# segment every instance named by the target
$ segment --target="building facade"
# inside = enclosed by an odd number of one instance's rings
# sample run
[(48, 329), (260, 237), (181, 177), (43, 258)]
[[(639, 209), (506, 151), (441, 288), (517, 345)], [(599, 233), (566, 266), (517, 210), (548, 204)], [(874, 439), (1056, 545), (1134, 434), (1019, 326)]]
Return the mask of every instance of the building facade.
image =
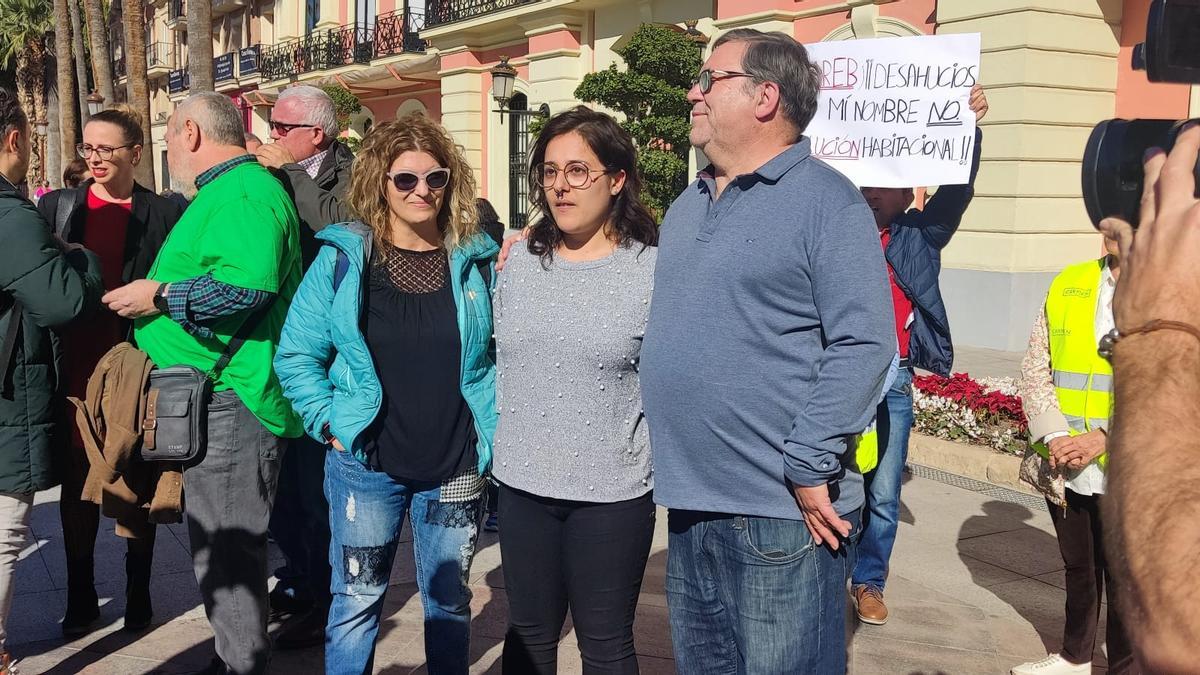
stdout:
[[(1109, 117), (1181, 118), (1200, 115), (1198, 88), (1150, 83), (1129, 65), (1133, 45), (1144, 39), (1148, 0), (213, 0), (215, 70), (218, 90), (228, 93), (246, 113), (247, 127), (266, 140), (270, 106), (281, 89), (294, 83), (341, 85), (356, 94), (364, 106), (348, 133), (361, 136), (375, 123), (417, 110), (438, 119), (452, 132), (476, 170), (480, 190), (509, 224), (522, 225), (528, 210), (524, 182), (529, 111), (559, 111), (576, 104), (573, 92), (585, 75), (621, 61), (616, 51), (642, 22), (688, 27), (710, 38), (738, 26), (785, 32), (802, 42), (893, 36), (979, 32), (982, 36), (981, 77), (990, 101), (976, 198), (943, 258), (942, 282), (956, 343), (1009, 350), (1022, 349), (1049, 282), (1062, 266), (1098, 255), (1101, 245), (1081, 201), (1080, 160), (1092, 125)], [(175, 102), (187, 94), (186, 0), (150, 0), (148, 28), (154, 142), (161, 143), (164, 122)], [(514, 95), (507, 105), (517, 113), (499, 112), (491, 94), (491, 70), (504, 59), (517, 70)]]

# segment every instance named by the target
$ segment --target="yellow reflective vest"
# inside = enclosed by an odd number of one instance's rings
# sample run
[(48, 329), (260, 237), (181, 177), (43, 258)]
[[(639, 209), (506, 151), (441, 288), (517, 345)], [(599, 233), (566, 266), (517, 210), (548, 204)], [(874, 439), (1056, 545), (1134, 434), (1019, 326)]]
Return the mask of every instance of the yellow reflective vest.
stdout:
[(859, 473), (865, 474), (877, 467), (879, 446), (877, 420), (873, 419), (869, 427), (853, 439), (855, 455), (855, 463)]
[[(1095, 333), (1095, 320), (1105, 258), (1068, 267), (1052, 282), (1046, 302), (1046, 313), (1053, 381), (1060, 409), (1068, 422), (1070, 435), (1074, 436), (1099, 429), (1107, 430), (1112, 408), (1113, 372), (1110, 363), (1098, 354), (1098, 343)], [(1044, 458), (1049, 456), (1048, 446), (1039, 442), (1033, 446)], [(1097, 459), (1101, 468), (1106, 468), (1108, 458), (1106, 452)]]

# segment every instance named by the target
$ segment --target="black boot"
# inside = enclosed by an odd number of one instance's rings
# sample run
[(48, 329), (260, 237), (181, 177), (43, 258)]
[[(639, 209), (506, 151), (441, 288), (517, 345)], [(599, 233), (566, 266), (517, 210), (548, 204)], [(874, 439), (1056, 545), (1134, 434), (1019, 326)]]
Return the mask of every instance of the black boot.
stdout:
[(153, 555), (149, 552), (137, 552), (130, 550), (126, 555), (126, 605), (124, 623), (124, 629), (128, 631), (140, 631), (149, 626), (153, 615), (150, 593), (150, 579)]
[(86, 634), (93, 629), (100, 615), (97, 596), (94, 586), (94, 560), (89, 557), (67, 561), (68, 584), (67, 607), (62, 623), (63, 636), (71, 637)]

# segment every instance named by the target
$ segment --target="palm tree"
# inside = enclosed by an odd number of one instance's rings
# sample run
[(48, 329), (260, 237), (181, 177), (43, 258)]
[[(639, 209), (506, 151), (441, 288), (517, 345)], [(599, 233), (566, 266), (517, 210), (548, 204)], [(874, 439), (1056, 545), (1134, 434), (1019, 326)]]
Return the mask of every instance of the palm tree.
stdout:
[(89, 95), (87, 69), (86, 52), (84, 46), (84, 26), (80, 15), (80, 0), (68, 0), (70, 8), (70, 21), (72, 33), (72, 49), (75, 56), (74, 61), (76, 76), (76, 84), (78, 91), (77, 101), (79, 108), (81, 126), (90, 116), (87, 104), (87, 96)]
[(136, 180), (144, 186), (154, 186), (154, 159), (151, 139), (149, 133), (151, 129), (149, 87), (146, 53), (144, 0), (127, 0), (123, 5), (123, 19), (126, 71), (127, 100), (141, 118), (141, 124), (145, 134), (141, 161), (136, 168)]
[(72, 156), (79, 125), (78, 110), (75, 99), (75, 93), (72, 48), (72, 34), (68, 8), (69, 0), (54, 0), (56, 75), (59, 123), (58, 134), (60, 140), (59, 157), (66, 158)]
[[(54, 27), (54, 19), (51, 5), (47, 0), (0, 0), (0, 64), (15, 61), (18, 98), (31, 120), (46, 120), (46, 80), (45, 76), (47, 51), (45, 37)], [(42, 151), (39, 143), (34, 143), (34, 152), (27, 177), (31, 180), (40, 177), (42, 169)]]
[(190, 75), (190, 88), (192, 92), (214, 90), (212, 33), (212, 12), (210, 0), (187, 0), (188, 56), (188, 68)]
[(91, 49), (93, 73), (97, 87), (107, 103), (115, 103), (115, 92), (112, 65), (110, 59), (111, 54), (102, 0), (85, 0), (86, 20)]

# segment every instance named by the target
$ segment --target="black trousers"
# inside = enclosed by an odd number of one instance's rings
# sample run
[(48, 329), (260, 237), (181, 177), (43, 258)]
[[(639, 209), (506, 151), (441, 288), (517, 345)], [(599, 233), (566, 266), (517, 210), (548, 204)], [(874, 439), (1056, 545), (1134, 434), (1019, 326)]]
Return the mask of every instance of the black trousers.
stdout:
[(1110, 674), (1136, 671), (1131, 644), (1116, 606), (1117, 591), (1106, 564), (1100, 508), (1101, 496), (1086, 496), (1077, 494), (1067, 489), (1067, 509), (1048, 503), (1065, 566), (1066, 599), (1062, 657), (1073, 663), (1088, 663), (1092, 661), (1101, 603), (1107, 584), (1106, 643)]
[(638, 673), (638, 665), (634, 649), (633, 627), (637, 602), (653, 536), (655, 512), (651, 494), (617, 503), (591, 503), (544, 498), (501, 485), (499, 515), (501, 551), (509, 606), (509, 623), (503, 653), (503, 673), (551, 675), (556, 674), (558, 642), (569, 606), (582, 657), (584, 673)]

